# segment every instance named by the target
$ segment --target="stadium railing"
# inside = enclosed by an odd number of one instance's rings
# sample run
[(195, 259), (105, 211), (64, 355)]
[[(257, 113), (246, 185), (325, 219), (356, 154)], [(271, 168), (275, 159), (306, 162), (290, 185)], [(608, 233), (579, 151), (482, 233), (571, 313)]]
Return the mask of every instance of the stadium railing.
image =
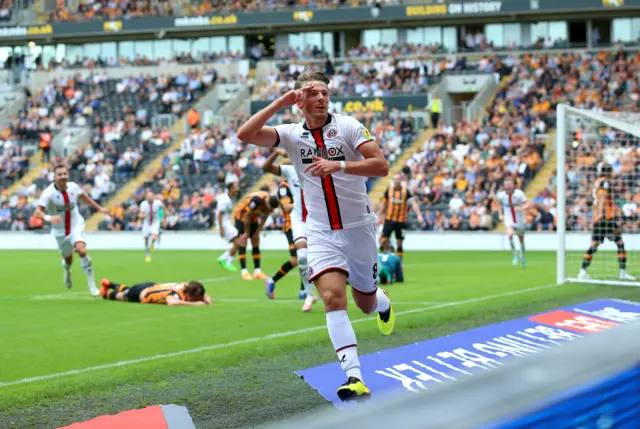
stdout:
[(510, 361), (505, 365), (465, 379), (436, 386), (432, 389), (416, 393), (404, 393), (345, 410), (325, 410), (304, 418), (294, 419), (261, 427), (265, 429), (332, 429), (336, 427), (365, 427), (373, 429), (386, 429), (390, 426), (405, 429), (460, 429), (481, 428), (485, 429), (548, 428), (637, 428), (640, 418), (640, 320), (575, 340), (537, 354)]

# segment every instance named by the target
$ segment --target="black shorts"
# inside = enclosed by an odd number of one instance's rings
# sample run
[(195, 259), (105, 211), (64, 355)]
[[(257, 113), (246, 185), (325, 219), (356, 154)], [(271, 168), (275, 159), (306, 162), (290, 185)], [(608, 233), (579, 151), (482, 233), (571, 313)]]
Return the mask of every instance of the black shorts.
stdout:
[(592, 241), (595, 241), (599, 243), (603, 243), (607, 239), (611, 241), (617, 241), (621, 239), (621, 229), (619, 224), (615, 218), (610, 220), (600, 220), (594, 224), (594, 229), (592, 235)]
[(289, 252), (291, 257), (297, 257), (297, 253), (293, 236), (293, 232), (292, 229), (288, 229), (290, 230), (284, 231), (284, 233), (287, 239)]
[(385, 221), (382, 234), (386, 238), (390, 238), (393, 231), (395, 234), (395, 238), (398, 240), (404, 240), (404, 231), (407, 227), (406, 222), (398, 222), (386, 220)]
[(156, 282), (144, 282), (146, 283), (137, 284), (132, 286), (128, 288), (126, 297), (128, 302), (140, 303), (140, 298), (139, 300), (140, 293), (144, 290), (157, 284)]
[[(245, 233), (245, 224), (242, 220), (236, 219), (235, 224), (235, 226), (238, 232), (238, 235), (241, 235)], [(257, 230), (259, 225), (257, 222), (254, 222), (250, 224), (250, 228), (249, 237), (250, 238), (254, 235)]]

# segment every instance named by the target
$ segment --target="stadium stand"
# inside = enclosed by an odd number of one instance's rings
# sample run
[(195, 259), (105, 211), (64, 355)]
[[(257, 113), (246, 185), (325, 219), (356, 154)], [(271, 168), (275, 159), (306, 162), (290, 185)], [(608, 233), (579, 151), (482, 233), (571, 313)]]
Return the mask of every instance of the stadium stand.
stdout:
[[(392, 57), (380, 56), (387, 50), (374, 51), (355, 49), (349, 52), (350, 56), (334, 64), (330, 59), (325, 59), (320, 62), (301, 59), (290, 61), (282, 61), (277, 64), (278, 70), (270, 73), (265, 84), (258, 91), (257, 98), (261, 100), (273, 100), (294, 87), (296, 77), (310, 65), (317, 67), (333, 78), (334, 96), (371, 96), (380, 97), (397, 93), (424, 94), (438, 81), (438, 77), (444, 70), (467, 70), (466, 57), (454, 58), (425, 59), (421, 60), (411, 57), (400, 56)], [(407, 44), (388, 48), (396, 55), (418, 55), (422, 51), (421, 47)]]
[[(160, 154), (173, 138), (168, 126), (158, 127), (152, 119), (157, 115), (167, 114), (182, 115), (207, 91), (215, 84), (216, 74), (213, 69), (202, 73), (196, 71), (177, 76), (140, 77), (116, 80), (100, 74), (92, 75), (85, 79), (76, 78), (53, 82), (40, 94), (27, 100), (25, 107), (12, 124), (14, 134), (23, 136), (57, 129), (72, 123), (93, 128), (93, 136), (88, 146), (64, 151), (71, 167), (70, 179), (82, 186), (89, 195), (99, 202), (104, 203), (136, 175), (152, 160)], [(36, 167), (34, 182), (28, 181), (13, 195), (3, 191), (3, 198), (11, 212), (11, 228), (14, 220), (30, 216), (37, 202), (37, 195), (51, 182), (51, 172), (45, 167)], [(2, 181), (21, 179), (26, 161), (24, 150), (18, 151), (18, 147), (5, 142), (4, 147), (11, 155), (3, 164)], [(32, 230), (42, 227), (35, 221), (24, 225)], [(89, 208), (83, 207), (82, 214), (87, 218), (93, 213)]]
[[(81, 2), (76, 9), (63, 8), (51, 13), (50, 20), (60, 22), (65, 21), (78, 22), (96, 19), (126, 19), (149, 16), (170, 16), (177, 15), (172, 2), (166, 1), (155, 2), (147, 1), (140, 2), (126, 1), (115, 4), (102, 0), (87, 2)], [(364, 5), (368, 4), (365, 0), (348, 1), (335, 1), (327, 0), (307, 2), (249, 0), (239, 0), (233, 2), (203, 0), (191, 3), (182, 3), (179, 15), (188, 16), (198, 16), (215, 13), (226, 13), (236, 11), (254, 12), (259, 11), (271, 11), (281, 9), (291, 9), (299, 5), (309, 9), (346, 7)]]
[[(428, 225), (425, 229), (434, 231), (453, 230), (491, 230), (501, 222), (501, 210), (494, 196), (506, 174), (517, 175), (520, 188), (525, 188), (542, 167), (548, 155), (549, 130), (555, 126), (554, 110), (557, 103), (571, 100), (578, 107), (586, 108), (616, 110), (627, 106), (631, 98), (626, 95), (623, 82), (629, 71), (635, 69), (638, 59), (637, 53), (603, 52), (593, 55), (587, 52), (555, 55), (525, 55), (512, 64), (513, 70), (508, 85), (499, 91), (481, 124), (461, 122), (449, 126), (441, 125), (431, 140), (426, 143), (422, 152), (416, 154), (405, 164), (404, 171), (409, 179), (409, 187), (420, 201)], [(547, 189), (534, 199), (535, 207), (526, 217), (530, 229), (552, 229), (555, 206), (551, 191)], [(612, 78), (612, 86), (601, 83), (606, 78)], [(413, 218), (412, 227), (419, 227)]]
[[(601, 76), (608, 76), (615, 67), (627, 69), (637, 63), (637, 56), (603, 52), (595, 55), (579, 54), (509, 56), (505, 58), (485, 57), (471, 67), (460, 59), (431, 62), (427, 69), (439, 74), (441, 70), (472, 67), (510, 76), (506, 86), (499, 90), (481, 123), (459, 122), (449, 126), (441, 124), (425, 143), (423, 149), (410, 156), (401, 170), (407, 175), (409, 187), (419, 200), (430, 230), (492, 230), (500, 223), (501, 209), (492, 197), (507, 172), (518, 175), (521, 186), (526, 186), (545, 163), (545, 145), (554, 123), (552, 112), (556, 103), (577, 92), (576, 105), (600, 108), (619, 107), (620, 89), (611, 91), (612, 97), (601, 95), (596, 99), (608, 101), (594, 105), (596, 93), (584, 81), (595, 83)], [(255, 184), (262, 175), (260, 167), (266, 156), (265, 151), (245, 146), (235, 138), (235, 131), (244, 117), (236, 114), (224, 128), (211, 125), (194, 132), (180, 142), (180, 149), (169, 153), (163, 158), (160, 170), (136, 191), (133, 198), (114, 209), (113, 214), (100, 224), (101, 229), (135, 230), (140, 227), (133, 220), (145, 188), (150, 188), (166, 198), (168, 229), (207, 229), (214, 225), (215, 195), (228, 180), (240, 180), (242, 192)], [(75, 172), (74, 179), (85, 185), (92, 195), (103, 201), (125, 183), (171, 139), (168, 130), (154, 130), (136, 118), (145, 116), (139, 107), (127, 112), (138, 134), (121, 133), (121, 141), (110, 141), (114, 122), (120, 113), (118, 108), (106, 107), (96, 115), (105, 124), (89, 149), (79, 150), (72, 156), (73, 165), (82, 170), (89, 166), (88, 172)], [(359, 116), (382, 143), (385, 155), (392, 164), (415, 139), (419, 131), (409, 118), (400, 118), (387, 110), (378, 114), (368, 113)], [(97, 83), (76, 82), (80, 90), (102, 92), (115, 97), (103, 105), (116, 106), (127, 98), (127, 105), (138, 106), (130, 92), (143, 87), (148, 94), (156, 94), (152, 82), (122, 81), (107, 81)], [(552, 184), (533, 198), (536, 209), (526, 215), (528, 227), (533, 230), (553, 229), (554, 200)], [(257, 89), (257, 98), (271, 99), (288, 88), (303, 64), (289, 63), (280, 72), (284, 79), (269, 77), (273, 85)], [(368, 75), (356, 67), (351, 67), (352, 89), (342, 89), (342, 93), (365, 94), (354, 90), (364, 82), (372, 83), (376, 74)], [(158, 95), (153, 95), (150, 110), (154, 113), (170, 111), (183, 112), (188, 106), (163, 105)], [(601, 73), (572, 77), (571, 63), (585, 71), (596, 64), (606, 65)], [(300, 120), (290, 110), (275, 119), (275, 123)], [(47, 179), (42, 175), (33, 182), (41, 186)], [(411, 82), (415, 79), (415, 72), (402, 76)], [(344, 62), (335, 76), (345, 76)], [(19, 177), (19, 171), (5, 168), (14, 177)], [(14, 198), (8, 206), (14, 208), (18, 201)], [(128, 122), (120, 118), (119, 127)], [(359, 50), (355, 49), (350, 54), (356, 56)], [(140, 139), (147, 143), (132, 144)], [(113, 152), (122, 152), (114, 159)]]
[(142, 56), (137, 56), (131, 60), (125, 57), (94, 58), (80, 57), (58, 61), (52, 59), (47, 64), (37, 63), (37, 70), (47, 70), (49, 71), (62, 69), (101, 68), (106, 68), (132, 66), (145, 66), (175, 64), (200, 64), (227, 63), (239, 61), (246, 57), (239, 52), (228, 52), (224, 53), (210, 52), (200, 52), (196, 55), (188, 52), (183, 53), (178, 53), (169, 58), (164, 58), (155, 60)]

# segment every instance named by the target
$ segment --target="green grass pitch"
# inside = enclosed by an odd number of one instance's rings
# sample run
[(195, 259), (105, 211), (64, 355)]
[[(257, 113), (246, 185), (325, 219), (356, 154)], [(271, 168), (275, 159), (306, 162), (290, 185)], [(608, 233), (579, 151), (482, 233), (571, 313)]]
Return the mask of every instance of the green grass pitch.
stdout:
[[(219, 267), (215, 260), (219, 252), (157, 251), (151, 264), (144, 263), (142, 251), (91, 252), (98, 282), (102, 276), (122, 283), (203, 280), (216, 305), (208, 307), (184, 308), (109, 302), (90, 297), (78, 261), (74, 263), (74, 288), (67, 292), (62, 283), (62, 271), (56, 251), (22, 251), (0, 252), (0, 327), (0, 428), (53, 428), (101, 415), (154, 404), (173, 403), (187, 406), (198, 428), (246, 428), (328, 406), (319, 395), (294, 375), (293, 371), (337, 360), (327, 336), (323, 309), (317, 303), (312, 313), (303, 314), (298, 296), (299, 278), (295, 271), (278, 284), (274, 302), (265, 298), (263, 281), (244, 281)], [(602, 298), (618, 298), (640, 301), (640, 289), (577, 284), (549, 287), (555, 281), (555, 253), (529, 252), (527, 270), (511, 266), (510, 252), (407, 252), (405, 258), (407, 283), (387, 287), (399, 317), (395, 334), (389, 337), (380, 337), (375, 320), (360, 313), (352, 304), (349, 311), (358, 336), (360, 353), (364, 354), (578, 302)], [(288, 256), (284, 252), (264, 252), (262, 267), (267, 274), (273, 274)]]

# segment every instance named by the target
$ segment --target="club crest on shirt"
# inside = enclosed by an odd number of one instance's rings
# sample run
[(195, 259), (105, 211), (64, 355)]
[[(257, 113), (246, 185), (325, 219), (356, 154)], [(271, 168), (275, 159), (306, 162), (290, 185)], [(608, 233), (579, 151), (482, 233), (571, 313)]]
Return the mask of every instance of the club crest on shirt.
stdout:
[(335, 128), (333, 128), (329, 130), (327, 134), (327, 138), (331, 139), (335, 138), (338, 134), (338, 130)]

